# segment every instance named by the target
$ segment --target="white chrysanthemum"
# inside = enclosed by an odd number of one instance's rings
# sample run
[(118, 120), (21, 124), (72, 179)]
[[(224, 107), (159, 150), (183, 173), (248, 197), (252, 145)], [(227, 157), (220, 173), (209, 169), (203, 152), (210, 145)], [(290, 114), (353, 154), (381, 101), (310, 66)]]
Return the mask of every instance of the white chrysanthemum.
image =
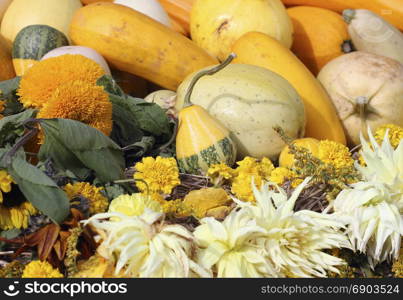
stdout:
[(366, 181), (372, 181), (385, 184), (389, 189), (391, 197), (397, 204), (401, 213), (403, 213), (403, 140), (401, 140), (399, 146), (395, 149), (391, 146), (387, 131), (381, 145), (377, 143), (370, 129), (368, 129), (368, 134), (370, 141), (370, 145), (361, 134), (362, 152), (362, 156), (367, 166), (362, 166), (356, 161), (356, 167), (360, 172), (365, 180)]
[(352, 185), (350, 189), (346, 189), (340, 192), (333, 204), (335, 214), (335, 218), (344, 220), (347, 224), (347, 234), (355, 251), (360, 251), (367, 254), (370, 263), (373, 268), (378, 263), (387, 260), (398, 257), (403, 231), (403, 217), (400, 213), (397, 204), (393, 199), (388, 187), (382, 183), (378, 182), (359, 182)]
[(269, 189), (269, 184), (265, 184), (259, 192), (254, 186), (254, 193), (256, 200), (256, 204), (237, 201), (243, 211), (247, 211), (250, 216), (256, 221), (257, 225), (265, 229), (265, 237), (259, 241), (267, 251), (267, 258), (276, 268), (279, 273), (289, 277), (327, 277), (327, 271), (338, 272), (336, 267), (344, 264), (343, 260), (323, 252), (323, 250), (335, 248), (350, 247), (346, 236), (342, 233), (343, 223), (332, 218), (331, 215), (305, 210), (294, 212), (295, 203), (301, 191), (305, 188), (309, 181), (308, 177), (304, 182), (300, 184), (289, 199), (284, 190), (275, 185), (276, 190)]
[[(127, 216), (121, 213), (108, 213), (95, 215), (85, 222), (92, 225), (99, 231), (102, 238), (102, 242), (97, 251), (107, 259), (116, 260), (116, 268), (115, 273), (118, 274), (121, 270), (125, 270), (125, 274), (134, 277), (155, 277), (159, 278), (184, 277), (211, 277), (211, 274), (195, 263), (191, 258), (194, 248), (194, 237), (186, 228), (180, 225), (164, 225), (161, 221), (163, 214), (151, 210), (146, 208), (143, 214), (139, 216)], [(104, 220), (112, 217), (115, 221)]]
[(219, 277), (278, 277), (273, 268), (265, 258), (265, 250), (257, 245), (257, 239), (261, 238), (265, 233), (264, 229), (257, 226), (255, 221), (244, 211), (240, 212), (233, 210), (222, 223), (211, 217), (202, 219), (201, 224), (195, 230), (194, 235), (200, 248), (198, 252), (198, 263), (207, 269), (212, 270)]

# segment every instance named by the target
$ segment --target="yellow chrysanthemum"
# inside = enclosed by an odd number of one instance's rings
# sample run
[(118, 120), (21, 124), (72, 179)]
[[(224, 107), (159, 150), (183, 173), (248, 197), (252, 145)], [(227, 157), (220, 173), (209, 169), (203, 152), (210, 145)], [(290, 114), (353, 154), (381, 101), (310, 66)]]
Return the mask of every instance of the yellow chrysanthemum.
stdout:
[(128, 216), (138, 216), (142, 215), (145, 209), (147, 208), (157, 212), (162, 212), (162, 208), (159, 202), (157, 202), (150, 197), (139, 193), (129, 195), (121, 195), (111, 201), (108, 212), (116, 212), (124, 214)]
[(268, 181), (273, 170), (275, 169), (272, 163), (268, 158), (264, 158), (260, 161), (254, 158), (250, 157), (245, 157), (244, 160), (237, 162), (238, 167), (235, 171), (237, 175), (233, 181), (231, 191), (241, 200), (250, 202), (254, 202), (254, 197), (252, 189), (252, 179), (256, 186), (260, 187), (263, 181)]
[(0, 170), (0, 229), (5, 230), (13, 229), (15, 228), (19, 229), (28, 227), (29, 219), (31, 215), (36, 214), (36, 209), (28, 202), (15, 199), (8, 199), (4, 197), (13, 190), (11, 185), (15, 183), (12, 177), (4, 170)]
[(97, 86), (95, 84), (80, 80), (75, 80), (59, 85), (49, 97), (47, 101), (40, 110), (37, 116), (39, 118), (60, 118), (76, 120), (98, 129), (106, 135), (110, 134), (112, 130), (112, 104), (109, 100), (108, 94), (104, 91), (103, 87)]
[(64, 189), (68, 196), (71, 201), (78, 196), (82, 196), (87, 199), (88, 199), (89, 203), (89, 213), (93, 214), (105, 212), (107, 209), (109, 204), (108, 199), (100, 192), (104, 189), (101, 187), (96, 187), (86, 182), (79, 182), (72, 184), (67, 184)]
[(351, 167), (354, 163), (354, 161), (349, 150), (345, 145), (332, 141), (326, 140), (322, 140), (319, 144), (318, 154), (317, 157), (325, 163), (332, 164), (336, 168)]
[(270, 177), (270, 181), (279, 185), (281, 185), (287, 180), (292, 180), (291, 185), (294, 188), (301, 184), (303, 180), (299, 178), (297, 178), (298, 175), (293, 171), (287, 168), (281, 167), (277, 167), (279, 168), (274, 169)]
[[(146, 157), (142, 159), (142, 162), (138, 162), (135, 166), (136, 171), (134, 174), (134, 179), (145, 181), (137, 181), (136, 184), (140, 191), (145, 192), (170, 194), (175, 187), (180, 184), (179, 176), (179, 172), (176, 160), (173, 158), (168, 158), (158, 157), (155, 159), (152, 157)], [(147, 191), (147, 184), (149, 189)]]
[(74, 81), (84, 81), (94, 85), (99, 78), (106, 74), (102, 67), (92, 60), (80, 55), (73, 55), (67, 54), (56, 57), (47, 59), (39, 62), (30, 68), (22, 78), (20, 83), (20, 87), (17, 93), (20, 97), (20, 102), (26, 107), (40, 108), (50, 100), (55, 90), (61, 85), (67, 82)]
[(26, 265), (22, 275), (22, 278), (63, 278), (63, 276), (58, 269), (53, 268), (51, 264), (45, 261), (43, 261), (35, 260)]
[(388, 130), (388, 134), (389, 140), (393, 148), (397, 148), (401, 140), (403, 140), (403, 128), (399, 126), (392, 124), (386, 124), (377, 128), (376, 132), (375, 133), (375, 138), (376, 140), (380, 145), (383, 141), (386, 133)]

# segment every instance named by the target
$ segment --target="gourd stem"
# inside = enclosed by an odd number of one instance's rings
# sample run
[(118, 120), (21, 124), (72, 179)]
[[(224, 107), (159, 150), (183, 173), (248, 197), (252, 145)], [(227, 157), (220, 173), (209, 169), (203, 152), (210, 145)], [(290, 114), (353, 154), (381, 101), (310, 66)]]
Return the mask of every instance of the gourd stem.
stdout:
[(353, 9), (345, 9), (342, 14), (343, 16), (343, 18), (347, 24), (350, 24), (351, 22), (354, 18), (356, 14), (356, 11)]
[(346, 53), (350, 53), (357, 50), (355, 49), (354, 45), (351, 40), (345, 40), (342, 44), (341, 46), (342, 52), (348, 54)]
[(361, 128), (361, 132), (363, 132), (365, 137), (367, 138), (366, 133), (366, 119), (365, 117), (367, 109), (368, 102), (369, 102), (367, 97), (363, 96), (361, 96), (356, 98), (356, 104), (358, 108), (359, 118), (360, 116)]
[(185, 96), (184, 103), (184, 107), (187, 107), (193, 105), (190, 100), (193, 90), (197, 82), (203, 77), (208, 75), (212, 75), (218, 72), (224, 68), (231, 63), (236, 56), (236, 54), (235, 53), (231, 53), (226, 60), (219, 65), (207, 70), (201, 71), (193, 78), (189, 86)]

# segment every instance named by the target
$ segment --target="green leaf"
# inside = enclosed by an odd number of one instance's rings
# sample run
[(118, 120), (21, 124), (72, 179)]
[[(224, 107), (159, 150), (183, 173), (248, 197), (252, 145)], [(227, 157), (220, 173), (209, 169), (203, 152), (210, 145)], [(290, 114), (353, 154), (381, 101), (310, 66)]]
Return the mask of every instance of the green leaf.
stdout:
[(131, 151), (135, 150), (135, 152), (130, 154), (131, 157), (141, 157), (143, 156), (154, 147), (156, 141), (154, 137), (146, 136), (140, 141), (132, 144), (125, 147), (124, 150), (127, 151)]
[[(104, 182), (109, 182), (123, 178), (123, 172), (125, 167), (125, 163), (122, 149), (108, 137), (98, 130), (80, 122), (67, 119), (48, 119), (46, 120), (41, 120), (41, 125), (45, 133), (45, 144), (58, 142), (58, 149), (50, 145), (44, 146), (44, 151), (40, 151), (39, 156), (41, 160), (45, 158), (49, 157), (58, 161), (58, 165), (64, 169), (73, 171), (67, 162), (74, 162), (78, 168), (78, 160), (82, 166), (94, 171), (97, 177)], [(57, 153), (57, 151), (64, 147), (63, 154)], [(48, 135), (52, 137), (49, 141)], [(77, 158), (74, 161), (73, 157)]]
[(15, 157), (8, 169), (8, 171), (18, 185), (20, 190), (28, 201), (32, 203), (34, 207), (35, 207), (55, 222), (62, 223), (69, 214), (69, 209), (70, 205), (69, 200), (65, 192), (58, 187), (55, 182), (50, 179), (46, 174), (34, 166), (19, 157)]
[(34, 117), (37, 110), (29, 109), (18, 114), (7, 116), (0, 120), (0, 144), (3, 145), (7, 142), (13, 141), (16, 137), (20, 136), (24, 133), (25, 129), (23, 127), (23, 123), (27, 120)]
[(0, 82), (0, 89), (2, 97), (2, 99), (14, 99), (15, 97), (16, 90), (19, 88), (21, 77), (15, 77), (15, 78), (8, 80)]
[(125, 93), (124, 92), (119, 86), (116, 82), (111, 75), (104, 75), (97, 80), (97, 85), (105, 87), (104, 88), (104, 90), (111, 94), (118, 96), (125, 97)]

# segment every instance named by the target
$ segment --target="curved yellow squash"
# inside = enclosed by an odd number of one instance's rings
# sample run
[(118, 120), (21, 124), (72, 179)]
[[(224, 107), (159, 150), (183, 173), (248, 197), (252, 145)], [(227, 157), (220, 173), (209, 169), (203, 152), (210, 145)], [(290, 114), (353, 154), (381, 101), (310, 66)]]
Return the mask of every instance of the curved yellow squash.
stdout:
[(142, 77), (168, 89), (175, 90), (184, 78), (189, 74), (207, 66), (217, 64), (217, 60), (212, 57), (190, 40), (152, 19), (130, 8), (121, 5), (105, 2), (99, 2), (84, 7), (78, 10), (73, 18), (70, 29), (70, 36), (74, 44), (93, 48), (98, 52), (115, 68)]
[(332, 103), (327, 93), (320, 83), (297, 57), (292, 52), (277, 41), (266, 34), (255, 32), (251, 32), (242, 36), (233, 46), (233, 52), (237, 54), (237, 58), (233, 61), (236, 63), (251, 64), (266, 68), (284, 77), (297, 91), (301, 97), (305, 105), (307, 119), (305, 135), (308, 137), (312, 137), (320, 140), (325, 139), (332, 140), (341, 143), (346, 144), (346, 138), (335, 108)]

